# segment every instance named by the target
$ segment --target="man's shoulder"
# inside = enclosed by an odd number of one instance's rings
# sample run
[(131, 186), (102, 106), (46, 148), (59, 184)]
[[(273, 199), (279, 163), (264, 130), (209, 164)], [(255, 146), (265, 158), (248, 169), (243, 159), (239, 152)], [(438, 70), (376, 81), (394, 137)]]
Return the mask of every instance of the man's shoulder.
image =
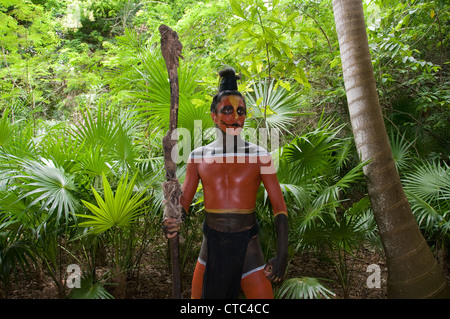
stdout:
[(212, 156), (214, 153), (214, 142), (211, 143), (203, 146), (201, 146), (196, 148), (190, 153), (189, 158), (193, 159), (197, 158), (201, 158), (207, 156)]
[(266, 156), (270, 156), (270, 153), (263, 147), (259, 145), (246, 141), (236, 147), (229, 150), (223, 149), (223, 147), (214, 142), (206, 145), (195, 148), (190, 154), (190, 157), (210, 156), (217, 155), (224, 155), (223, 153), (235, 153), (235, 155), (251, 155)]
[(252, 156), (270, 156), (270, 153), (263, 147), (253, 143), (246, 141), (244, 145), (244, 153), (249, 155)]

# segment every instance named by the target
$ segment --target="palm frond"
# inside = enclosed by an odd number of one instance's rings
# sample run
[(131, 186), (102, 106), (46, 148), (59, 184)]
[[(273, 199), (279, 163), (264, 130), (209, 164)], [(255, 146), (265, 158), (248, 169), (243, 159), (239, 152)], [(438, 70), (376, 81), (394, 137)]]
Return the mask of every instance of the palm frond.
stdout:
[(71, 299), (114, 299), (114, 296), (107, 291), (102, 283), (94, 280), (89, 276), (82, 274), (80, 281), (80, 288), (73, 288), (71, 292), (69, 293), (68, 298)]
[(30, 217), (29, 219), (27, 208), (29, 204), (25, 199), (20, 199), (20, 195), (19, 191), (16, 187), (12, 187), (7, 190), (0, 190), (0, 210), (3, 216), (0, 219), (0, 221), (4, 220), (5, 218), (20, 222), (21, 225), (28, 226), (30, 223)]
[(5, 291), (8, 287), (12, 274), (16, 274), (19, 268), (23, 270), (26, 273), (31, 270), (31, 263), (35, 261), (31, 242), (24, 236), (22, 227), (19, 220), (10, 219), (7, 221), (2, 221), (0, 224), (0, 280), (3, 284)]
[[(301, 237), (309, 232), (310, 233), (314, 234), (313, 238), (317, 238), (314, 233), (318, 232), (318, 228), (324, 223), (324, 217), (329, 211), (329, 207), (325, 205), (318, 205), (317, 202), (314, 202), (303, 209), (305, 210), (301, 213), (301, 217), (298, 220), (298, 225), (296, 229), (298, 233)], [(299, 247), (302, 245), (301, 240), (299, 241)], [(320, 236), (322, 234), (316, 234)]]
[(396, 164), (397, 170), (401, 171), (407, 168), (411, 163), (412, 156), (410, 150), (415, 141), (410, 142), (406, 140), (404, 136), (399, 132), (396, 133), (390, 132), (389, 136), (390, 144), (395, 164)]
[[(138, 102), (134, 103), (137, 107), (136, 111), (140, 112), (140, 116), (150, 123), (152, 127), (157, 128), (164, 131), (168, 129), (170, 114), (170, 85), (165, 64), (160, 51), (152, 51), (143, 56), (143, 70), (138, 70), (142, 78), (139, 89), (131, 93), (132, 97)], [(194, 120), (201, 121), (203, 129), (213, 126), (208, 105), (205, 98), (198, 89), (201, 76), (202, 68), (195, 64), (193, 65), (183, 64), (179, 69), (179, 98), (178, 127), (188, 129), (192, 136), (194, 129)], [(193, 103), (198, 101), (202, 103)]]
[(444, 162), (440, 163), (436, 162), (425, 162), (415, 166), (414, 170), (406, 174), (402, 180), (406, 195), (410, 202), (412, 210), (421, 228), (425, 230), (429, 235), (438, 238), (447, 238), (450, 228), (450, 172), (448, 164)]
[(107, 174), (111, 170), (113, 165), (111, 156), (102, 152), (100, 147), (97, 146), (90, 149), (86, 148), (84, 149), (85, 153), (80, 156), (79, 161), (79, 165), (85, 174), (92, 177), (100, 176), (103, 174)]
[(92, 148), (99, 147), (102, 151), (107, 152), (112, 148), (118, 129), (117, 113), (111, 109), (109, 111), (101, 104), (99, 104), (95, 118), (89, 109), (87, 109), (81, 113), (84, 122), (76, 128), (73, 133), (85, 147), (89, 149)]
[(311, 193), (306, 188), (299, 185), (292, 184), (280, 183), (280, 186), (286, 200), (290, 202), (294, 202), (296, 206), (300, 209), (304, 208), (305, 207), (310, 203), (311, 197)]
[(91, 211), (92, 215), (77, 214), (78, 216), (86, 220), (78, 224), (82, 227), (92, 228), (94, 233), (102, 233), (114, 227), (123, 228), (128, 228), (145, 208), (143, 205), (148, 198), (144, 197), (145, 191), (142, 191), (134, 195), (132, 193), (134, 189), (137, 173), (128, 184), (127, 176), (121, 178), (114, 194), (109, 183), (105, 175), (103, 173), (104, 200), (100, 195), (92, 186), (92, 190), (98, 206), (83, 200), (83, 204)]
[(71, 132), (71, 125), (67, 122), (46, 121), (42, 123), (40, 128), (37, 133), (36, 142), (36, 149), (40, 156), (47, 159), (51, 159), (55, 165), (63, 168), (68, 173), (72, 172), (72, 168), (74, 171), (78, 168), (77, 165), (78, 159), (81, 153), (81, 145), (75, 136)]
[(22, 158), (37, 159), (36, 144), (36, 140), (34, 136), (33, 127), (21, 121), (22, 122), (16, 122), (13, 128), (13, 132), (12, 137), (8, 138), (8, 142), (2, 146), (4, 153), (15, 157)]
[(1, 117), (0, 122), (0, 147), (6, 145), (12, 140), (13, 136), (13, 128), (12, 124), (10, 124), (8, 116), (9, 112), (9, 110), (7, 109), (3, 111), (2, 119)]
[(420, 227), (421, 227), (430, 233), (433, 233), (439, 226), (446, 222), (445, 221), (441, 212), (437, 210), (431, 205), (426, 201), (412, 192), (406, 191), (406, 196), (410, 199), (412, 211)]
[(342, 193), (346, 190), (352, 185), (363, 180), (364, 174), (362, 169), (369, 161), (360, 163), (354, 167), (342, 177), (337, 180), (334, 184), (328, 185), (320, 191), (318, 195), (315, 200), (320, 203), (326, 204), (332, 202), (339, 202)]
[(275, 128), (290, 134), (289, 128), (294, 123), (294, 117), (300, 115), (298, 111), (299, 105), (299, 93), (293, 93), (280, 86), (275, 88), (275, 80), (269, 82), (264, 80), (253, 85), (253, 92), (245, 95), (248, 112), (248, 116), (249, 120), (256, 119), (260, 121), (264, 119), (269, 128)]
[(275, 294), (276, 298), (297, 299), (331, 299), (336, 294), (320, 283), (320, 282), (317, 278), (309, 277), (302, 277), (300, 278), (293, 278), (285, 280), (281, 285), (276, 291)]
[(416, 168), (410, 173), (406, 174), (404, 178), (403, 178), (405, 190), (416, 195), (425, 201), (436, 201), (444, 203), (450, 201), (450, 172), (448, 164), (444, 162), (440, 164), (436, 162), (426, 162), (422, 165), (414, 167)]
[(117, 164), (119, 167), (119, 174), (129, 173), (135, 170), (135, 164), (139, 155), (138, 149), (136, 145), (133, 140), (133, 137), (128, 134), (124, 129), (122, 125), (119, 125), (113, 152), (117, 160)]
[(15, 179), (19, 179), (24, 183), (20, 186), (26, 191), (19, 199), (29, 198), (32, 200), (27, 208), (36, 205), (40, 205), (40, 210), (47, 210), (49, 217), (55, 216), (57, 225), (61, 218), (65, 217), (66, 224), (71, 216), (73, 218), (79, 204), (77, 199), (74, 194), (76, 189), (73, 179), (73, 176), (66, 174), (63, 168), (55, 166), (51, 160), (40, 159), (42, 161), (26, 160), (21, 160), (22, 169), (17, 176), (14, 176)]
[(301, 175), (307, 175), (311, 178), (318, 175), (322, 175), (328, 171), (330, 172), (334, 170), (336, 166), (336, 151), (343, 147), (344, 140), (336, 137), (342, 126), (332, 130), (329, 129), (325, 126), (297, 137), (283, 148), (282, 155), (288, 162), (295, 163), (294, 171)]

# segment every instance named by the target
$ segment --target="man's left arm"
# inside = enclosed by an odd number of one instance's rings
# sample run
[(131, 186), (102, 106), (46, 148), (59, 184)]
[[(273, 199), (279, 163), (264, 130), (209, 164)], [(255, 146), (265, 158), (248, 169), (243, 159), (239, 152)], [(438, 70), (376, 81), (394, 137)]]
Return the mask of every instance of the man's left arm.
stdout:
[(267, 278), (271, 281), (279, 281), (283, 280), (286, 270), (287, 266), (288, 252), (288, 225), (287, 216), (283, 214), (278, 214), (280, 215), (275, 216), (275, 227), (277, 234), (277, 253), (276, 257), (270, 260), (267, 264), (264, 272)]
[(273, 208), (275, 229), (277, 236), (277, 252), (276, 257), (270, 260), (265, 267), (265, 273), (268, 279), (272, 281), (281, 281), (283, 278), (287, 267), (288, 251), (288, 226), (287, 209), (278, 179), (276, 175), (275, 170), (271, 171), (267, 170), (265, 174), (261, 174), (262, 181), (267, 192)]

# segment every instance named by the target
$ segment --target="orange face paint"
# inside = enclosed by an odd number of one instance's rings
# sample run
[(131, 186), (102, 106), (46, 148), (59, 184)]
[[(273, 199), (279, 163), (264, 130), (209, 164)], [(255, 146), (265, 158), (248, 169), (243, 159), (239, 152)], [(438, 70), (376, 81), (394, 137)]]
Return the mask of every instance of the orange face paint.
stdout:
[[(238, 107), (242, 105), (241, 104), (243, 105), (242, 100), (240, 97), (235, 96), (231, 95), (233, 96), (229, 96), (228, 99), (231, 105), (233, 106), (235, 114), (235, 119), (238, 119)], [(244, 108), (246, 107), (244, 106), (243, 106)]]

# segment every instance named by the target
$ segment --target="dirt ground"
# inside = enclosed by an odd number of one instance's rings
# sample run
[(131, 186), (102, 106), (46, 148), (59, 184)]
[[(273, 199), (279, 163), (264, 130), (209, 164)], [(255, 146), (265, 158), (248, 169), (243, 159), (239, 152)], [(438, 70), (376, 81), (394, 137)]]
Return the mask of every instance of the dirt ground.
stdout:
[[(386, 299), (387, 293), (387, 268), (383, 254), (364, 249), (349, 258), (349, 294), (347, 299)], [(126, 299), (170, 299), (172, 292), (170, 267), (166, 257), (168, 253), (160, 250), (147, 253), (143, 259), (138, 276), (134, 278), (128, 278), (126, 288)], [(344, 295), (338, 281), (337, 276), (332, 266), (320, 258), (316, 253), (308, 252), (302, 252), (290, 259), (286, 278), (311, 277), (319, 278), (322, 284), (335, 293), (335, 299), (345, 299)], [(51, 279), (44, 274), (33, 274), (27, 278), (21, 273), (13, 283), (8, 299), (58, 299), (57, 291)], [(197, 257), (193, 256), (187, 264), (186, 269), (182, 277), (183, 285), (183, 298), (190, 298), (190, 288), (193, 271)], [(381, 283), (380, 288), (368, 288), (367, 279), (373, 273), (368, 271), (368, 265), (379, 265), (381, 272)], [(447, 269), (446, 274), (450, 280), (450, 269)]]
[[(165, 257), (160, 254), (148, 254), (144, 259), (138, 277), (127, 279), (126, 294), (126, 299), (170, 299), (172, 292), (170, 268)], [(368, 299), (382, 299), (386, 297), (386, 266), (382, 257), (377, 254), (372, 256), (369, 252), (362, 252), (355, 259), (351, 266), (350, 275), (351, 281), (349, 290), (350, 294), (349, 298)], [(318, 258), (312, 253), (305, 252), (292, 258), (288, 267), (286, 278), (306, 277), (315, 277), (325, 279), (320, 282), (336, 294), (335, 298), (344, 298), (343, 294), (337, 281), (337, 277), (332, 267)], [(19, 274), (17, 280), (13, 281), (8, 299), (53, 299), (58, 298), (57, 290), (51, 279), (44, 274), (33, 273), (28, 279), (23, 274)], [(381, 288), (368, 288), (366, 282), (370, 273), (366, 273), (367, 265), (376, 264), (381, 267)], [(195, 259), (186, 265), (186, 270), (182, 279), (183, 283), (183, 298), (190, 298), (190, 284), (195, 263)]]

